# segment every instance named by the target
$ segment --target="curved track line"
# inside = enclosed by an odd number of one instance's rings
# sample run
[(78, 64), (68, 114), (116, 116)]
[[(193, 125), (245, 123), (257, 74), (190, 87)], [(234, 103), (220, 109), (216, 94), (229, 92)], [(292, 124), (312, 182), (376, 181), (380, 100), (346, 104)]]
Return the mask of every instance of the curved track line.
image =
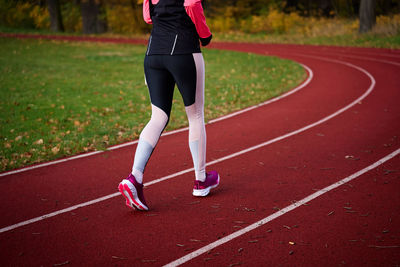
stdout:
[[(347, 62), (336, 60), (327, 59), (315, 57), (315, 58), (340, 64), (356, 69), (365, 74), (370, 79), (371, 83), (368, 89), (359, 97), (351, 103), (328, 116), (318, 121), (294, 131), (259, 144), (237, 152), (215, 160), (207, 163), (206, 166), (212, 165), (249, 152), (295, 135), (321, 124), (335, 117), (354, 106), (368, 96), (372, 91), (376, 83), (374, 77), (369, 72), (362, 68)], [(20, 227), (26, 225), (52, 217), (77, 209), (83, 207), (88, 206), (117, 196), (121, 193), (117, 192), (106, 196), (72, 206), (68, 208), (57, 211), (44, 215), (9, 226), (0, 229), (0, 233), (12, 230)], [(192, 171), (194, 170), (194, 168), (190, 168), (149, 182), (144, 184), (145, 187), (167, 180)]]
[[(359, 55), (379, 56), (395, 58), (400, 58), (400, 54), (380, 53), (378, 50), (377, 53), (365, 53), (367, 52), (357, 53), (360, 51), (353, 51), (352, 53)], [(337, 52), (342, 53), (346, 54), (348, 52), (344, 50), (342, 50)], [(400, 51), (400, 50), (397, 49), (397, 51)]]
[[(127, 143), (116, 145), (100, 151), (95, 151), (66, 158), (52, 161), (11, 171), (0, 173), (0, 177), (6, 176), (27, 171), (43, 167), (54, 165), (65, 162), (73, 160), (87, 157), (95, 155), (109, 151), (117, 150), (117, 149), (136, 144), (138, 140), (127, 142)], [(298, 86), (282, 95), (276, 97), (259, 104), (249, 107), (215, 119), (208, 122), (207, 124), (210, 124), (233, 117), (240, 114), (257, 108), (274, 102), (282, 99), (300, 90), (309, 84), (313, 78), (313, 72), (308, 66), (298, 63), (305, 68), (308, 74), (308, 78)], [(174, 134), (188, 130), (188, 127), (179, 129), (163, 133), (161, 136), (166, 136)]]
[[(396, 66), (400, 66), (400, 63), (392, 61), (381, 59), (376, 58), (364, 57), (358, 55), (340, 54), (335, 54), (331, 52), (325, 53), (327, 52), (322, 53), (325, 55), (334, 56), (339, 56), (348, 58), (364, 60), (377, 62), (394, 65)], [(315, 55), (320, 55), (320, 53), (312, 53)]]
[(178, 266), (206, 252), (232, 240), (257, 228), (295, 209), (336, 188), (344, 184), (349, 182), (354, 179), (375, 168), (398, 155), (400, 152), (400, 148), (390, 154), (370, 165), (359, 171), (355, 173), (310, 195), (264, 218), (250, 225), (227, 236), (214, 242), (209, 244), (170, 263), (163, 266), (168, 267)]

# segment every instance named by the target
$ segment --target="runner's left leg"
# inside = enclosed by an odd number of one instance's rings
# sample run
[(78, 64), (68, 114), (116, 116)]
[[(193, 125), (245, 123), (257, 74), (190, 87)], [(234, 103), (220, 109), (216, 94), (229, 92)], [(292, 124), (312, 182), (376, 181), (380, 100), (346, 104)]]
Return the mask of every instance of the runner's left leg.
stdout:
[(201, 53), (194, 53), (196, 54), (180, 55), (175, 55), (170, 57), (170, 59), (166, 65), (172, 74), (183, 99), (189, 123), (189, 145), (194, 165), (196, 180), (203, 181), (206, 179), (206, 173), (205, 169), (206, 161), (206, 134), (204, 120), (204, 78), (205, 80), (204, 61)]

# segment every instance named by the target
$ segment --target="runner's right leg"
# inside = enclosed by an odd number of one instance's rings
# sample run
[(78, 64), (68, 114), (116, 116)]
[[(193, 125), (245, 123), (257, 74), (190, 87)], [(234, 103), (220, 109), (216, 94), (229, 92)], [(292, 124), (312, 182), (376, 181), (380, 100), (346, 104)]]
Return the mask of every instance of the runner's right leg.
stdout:
[(119, 190), (126, 199), (127, 206), (141, 210), (148, 210), (143, 193), (143, 174), (148, 161), (158, 141), (161, 134), (167, 125), (172, 105), (173, 92), (175, 84), (173, 77), (167, 70), (163, 68), (162, 60), (162, 56), (154, 56), (145, 56), (144, 66), (146, 83), (148, 87), (151, 101), (152, 109), (151, 119), (144, 128), (140, 135), (138, 144), (136, 150), (131, 174), (119, 184)]
[(145, 167), (158, 141), (161, 134), (168, 123), (172, 104), (173, 93), (175, 84), (173, 76), (163, 67), (162, 56), (152, 55), (154, 56), (146, 56), (144, 62), (145, 78), (149, 91), (152, 108), (152, 112), (151, 119), (142, 131), (140, 135), (138, 144), (135, 155), (132, 173), (135, 176), (139, 183), (142, 183), (142, 179)]

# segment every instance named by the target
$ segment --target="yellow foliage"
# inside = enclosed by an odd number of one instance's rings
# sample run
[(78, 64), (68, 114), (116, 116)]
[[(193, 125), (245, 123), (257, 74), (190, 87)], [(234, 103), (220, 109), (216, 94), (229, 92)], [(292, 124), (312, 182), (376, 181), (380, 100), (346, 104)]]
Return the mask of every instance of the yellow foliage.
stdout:
[(235, 30), (236, 23), (235, 22), (234, 18), (230, 17), (221, 17), (223, 16), (219, 17), (207, 19), (207, 23), (209, 24), (212, 31), (221, 32), (225, 32), (233, 30)]
[(240, 21), (240, 29), (245, 32), (251, 33), (255, 33), (262, 32), (266, 31), (267, 27), (265, 18), (261, 16), (251, 16), (250, 18), (243, 20)]
[(247, 18), (236, 21), (232, 18), (231, 14), (235, 13), (233, 9), (227, 9), (225, 15), (209, 19), (207, 19), (208, 23), (213, 31), (220, 32), (226, 32), (232, 30), (237, 30), (249, 33), (270, 32), (282, 33), (291, 32), (296, 28), (301, 27), (304, 23), (305, 19), (300, 16), (294, 12), (287, 14), (281, 12), (275, 9), (270, 9), (268, 15), (262, 15), (258, 16), (254, 15)]
[(118, 33), (132, 33), (133, 31), (132, 19), (133, 15), (133, 11), (131, 7), (129, 6), (123, 6), (117, 5), (119, 6), (110, 7), (106, 9), (106, 13), (107, 17), (108, 27), (110, 31)]
[(281, 33), (286, 32), (285, 17), (286, 15), (283, 13), (275, 9), (270, 9), (268, 14), (267, 17), (267, 23), (271, 29), (272, 30), (275, 32)]
[(14, 7), (13, 7), (9, 10), (8, 10), (7, 14), (4, 14), (7, 25), (14, 27), (16, 26), (31, 27), (33, 26), (33, 22), (31, 18), (32, 17), (27, 16), (32, 8), (32, 5), (29, 3), (19, 3)]
[(42, 29), (45, 28), (49, 28), (50, 26), (50, 19), (49, 14), (47, 8), (41, 8), (40, 6), (36, 6), (30, 11), (29, 15), (33, 20), (36, 28)]
[[(313, 18), (309, 19), (306, 19), (304, 24), (302, 33), (306, 36), (314, 37), (319, 36), (334, 36), (350, 34), (357, 32), (358, 26), (358, 22), (353, 20), (336, 18), (335, 19), (329, 18)], [(301, 32), (301, 29), (298, 29), (298, 32)]]
[(376, 25), (373, 29), (373, 32), (378, 34), (391, 35), (395, 35), (399, 33), (400, 33), (400, 14), (396, 14), (392, 16), (378, 16), (376, 20)]
[[(358, 33), (359, 23), (359, 19), (351, 19), (336, 17), (337, 18), (314, 17), (301, 17), (297, 12), (283, 13), (276, 9), (271, 8), (267, 14), (262, 16), (252, 16), (235, 22), (234, 20), (224, 16), (215, 17), (207, 20), (213, 32), (227, 32), (231, 30), (248, 33), (266, 33), (291, 34), (295, 36), (313, 37), (322, 36), (330, 37), (342, 35), (349, 35)], [(374, 33), (394, 35), (400, 32), (400, 14), (392, 16), (381, 16), (377, 17), (377, 24), (374, 29)], [(232, 9), (226, 12), (232, 13)]]
[(142, 18), (142, 12), (141, 8), (134, 9), (129, 5), (115, 5), (113, 6), (107, 6), (106, 11), (107, 20), (108, 26), (109, 31), (116, 33), (139, 33), (147, 31), (148, 27)]

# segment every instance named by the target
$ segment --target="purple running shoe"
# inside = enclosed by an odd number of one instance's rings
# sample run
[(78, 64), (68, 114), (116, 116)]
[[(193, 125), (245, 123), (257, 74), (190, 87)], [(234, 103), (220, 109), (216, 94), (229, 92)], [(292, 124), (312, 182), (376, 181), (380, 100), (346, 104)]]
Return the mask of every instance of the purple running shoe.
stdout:
[(138, 183), (135, 178), (132, 174), (128, 174), (130, 175), (119, 184), (118, 188), (121, 194), (125, 197), (127, 206), (133, 209), (144, 210), (148, 211), (148, 208), (144, 198), (143, 191), (143, 184)]
[(207, 173), (206, 174), (206, 178), (204, 182), (199, 181), (195, 180), (194, 184), (193, 193), (194, 196), (206, 196), (209, 194), (210, 190), (218, 186), (219, 185), (220, 177), (217, 171), (211, 171)]

